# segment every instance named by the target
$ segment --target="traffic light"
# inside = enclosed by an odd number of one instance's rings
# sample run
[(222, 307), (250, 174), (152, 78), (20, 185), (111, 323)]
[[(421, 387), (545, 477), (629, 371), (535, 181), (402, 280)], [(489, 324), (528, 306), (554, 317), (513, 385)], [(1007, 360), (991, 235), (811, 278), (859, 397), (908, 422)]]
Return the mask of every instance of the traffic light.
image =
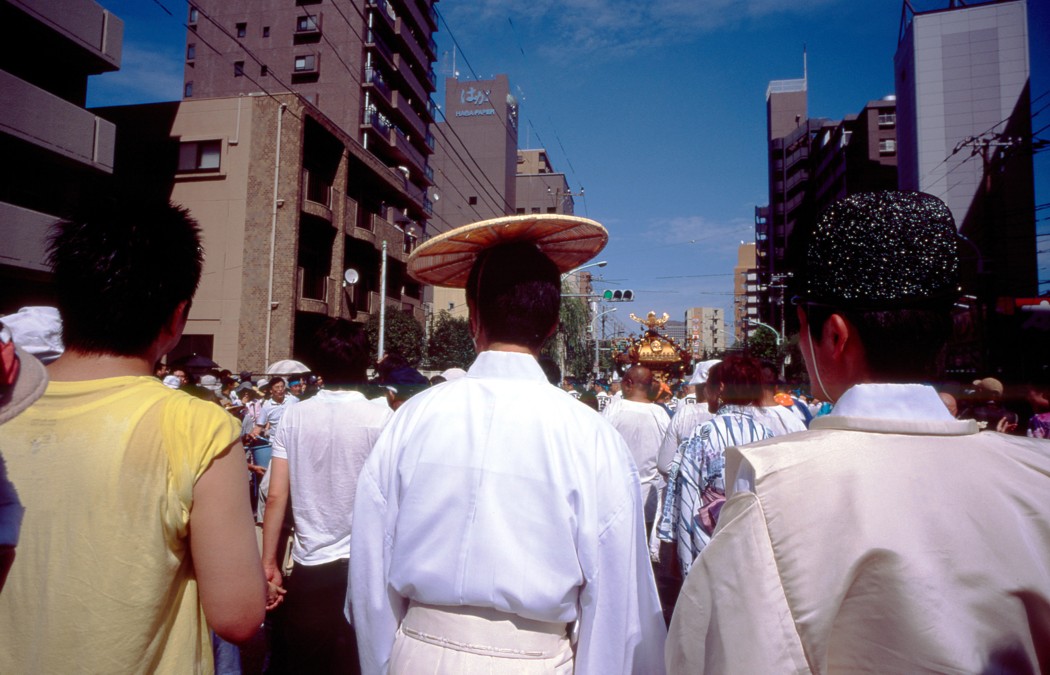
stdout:
[(615, 290), (605, 290), (603, 296), (603, 300), (609, 302), (629, 302), (634, 300), (634, 294), (633, 290), (625, 289), (617, 289)]

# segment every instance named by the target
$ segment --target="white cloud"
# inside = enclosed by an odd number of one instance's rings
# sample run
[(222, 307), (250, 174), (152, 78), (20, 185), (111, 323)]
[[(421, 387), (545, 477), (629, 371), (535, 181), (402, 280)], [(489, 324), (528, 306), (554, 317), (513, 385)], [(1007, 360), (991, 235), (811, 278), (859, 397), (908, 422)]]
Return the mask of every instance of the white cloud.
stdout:
[(131, 104), (178, 100), (182, 97), (183, 77), (183, 62), (179, 55), (125, 42), (119, 71), (89, 78), (88, 106), (99, 106)]
[(749, 20), (776, 14), (801, 14), (842, 0), (618, 0), (472, 0), (461, 5), (453, 5), (446, 10), (455, 31), (460, 25), (469, 30), (509, 18), (518, 30), (529, 31), (532, 43), (545, 55), (559, 58), (586, 53), (611, 57), (626, 55), (652, 44), (665, 44), (688, 41), (700, 35)]

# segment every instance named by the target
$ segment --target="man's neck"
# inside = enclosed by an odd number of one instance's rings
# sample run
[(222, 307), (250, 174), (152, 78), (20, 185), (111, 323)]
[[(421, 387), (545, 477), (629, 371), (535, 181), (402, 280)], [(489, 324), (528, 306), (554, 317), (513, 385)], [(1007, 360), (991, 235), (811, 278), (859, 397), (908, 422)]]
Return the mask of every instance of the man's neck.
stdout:
[(523, 345), (501, 342), (492, 342), (487, 345), (483, 351), (494, 351), (509, 352), (529, 354), (535, 357), (537, 354), (529, 348)]
[(68, 349), (61, 356), (47, 367), (49, 378), (54, 381), (83, 381), (126, 376), (151, 376), (153, 367), (152, 360), (144, 356), (126, 356), (111, 354), (90, 354)]

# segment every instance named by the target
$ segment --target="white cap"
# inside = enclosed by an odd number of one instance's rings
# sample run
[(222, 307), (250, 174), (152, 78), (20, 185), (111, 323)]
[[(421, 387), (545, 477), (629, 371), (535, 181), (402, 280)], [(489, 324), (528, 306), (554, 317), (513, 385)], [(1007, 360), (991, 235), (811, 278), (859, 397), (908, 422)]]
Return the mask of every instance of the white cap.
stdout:
[(15, 343), (22, 349), (46, 364), (58, 358), (64, 351), (62, 336), (62, 321), (57, 308), (43, 306), (22, 307), (17, 313), (2, 317), (0, 319), (9, 330)]
[(445, 378), (446, 381), (450, 381), (458, 379), (463, 377), (467, 374), (465, 370), (457, 367), (453, 367), (443, 371), (440, 375)]
[(179, 389), (181, 385), (181, 381), (179, 377), (174, 375), (167, 375), (163, 380), (163, 384), (168, 387), (174, 389)]
[(698, 362), (692, 376), (689, 381), (688, 385), (704, 385), (708, 379), (710, 369), (715, 365), (721, 362), (719, 358), (705, 361)]

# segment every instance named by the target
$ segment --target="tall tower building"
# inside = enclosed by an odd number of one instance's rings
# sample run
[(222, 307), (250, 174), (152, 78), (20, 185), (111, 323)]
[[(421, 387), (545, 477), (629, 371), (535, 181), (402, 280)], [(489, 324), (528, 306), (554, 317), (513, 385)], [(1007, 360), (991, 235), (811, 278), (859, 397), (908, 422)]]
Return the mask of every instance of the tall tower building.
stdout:
[[(810, 202), (806, 197), (809, 185), (811, 140), (825, 120), (810, 120), (807, 113), (807, 80), (805, 76), (800, 79), (770, 81), (766, 94), (769, 199), (768, 208), (756, 216), (756, 249), (759, 284), (765, 289), (782, 287), (793, 267), (792, 246), (797, 224), (805, 220), (809, 214)], [(759, 312), (765, 322), (780, 325), (784, 320), (783, 293), (769, 291), (760, 295)]]
[[(511, 92), (507, 75), (497, 75), (493, 79), (463, 81), (453, 78), (446, 78), (443, 120), (435, 125), (435, 151), (431, 159), (435, 184), (431, 191), (434, 208), (433, 231), (441, 232), (473, 222), (508, 215), (515, 213), (518, 130), (518, 104)], [(467, 316), (464, 292), (460, 289), (433, 287), (433, 312), (445, 310), (456, 316)]]
[(738, 251), (738, 260), (734, 270), (734, 338), (737, 343), (744, 341), (748, 332), (748, 320), (758, 320), (758, 305), (759, 301), (758, 284), (758, 272), (756, 268), (756, 246), (754, 242), (740, 244)]
[(431, 160), (435, 176), (435, 191), (439, 196), (434, 206), (435, 230), (442, 231), (479, 220), (513, 214), (515, 201), (518, 131), (518, 104), (511, 92), (507, 75), (497, 75), (493, 79), (464, 81), (453, 78), (446, 78), (443, 118), (437, 125), (435, 152)]
[(427, 160), (434, 147), (430, 131), (434, 111), (429, 96), (437, 89), (432, 65), (437, 53), (432, 35), (438, 28), (432, 0), (369, 0), (341, 5), (327, 0), (288, 2), (281, 0), (195, 0), (189, 5), (184, 84), (184, 99), (227, 97), (250, 93), (295, 91), (358, 142), (384, 165), (401, 173), (419, 210), (430, 209), (424, 193), (432, 182)]
[(928, 192), (942, 199), (950, 207), (961, 233), (969, 240), (961, 249), (964, 260), (964, 284), (976, 294), (988, 297), (1036, 295), (1037, 284), (1033, 171), (1032, 159), (1027, 6), (1025, 0), (998, 1), (979, 4), (950, 0), (945, 8), (915, 13), (905, 1), (898, 49), (895, 56), (900, 188)]

